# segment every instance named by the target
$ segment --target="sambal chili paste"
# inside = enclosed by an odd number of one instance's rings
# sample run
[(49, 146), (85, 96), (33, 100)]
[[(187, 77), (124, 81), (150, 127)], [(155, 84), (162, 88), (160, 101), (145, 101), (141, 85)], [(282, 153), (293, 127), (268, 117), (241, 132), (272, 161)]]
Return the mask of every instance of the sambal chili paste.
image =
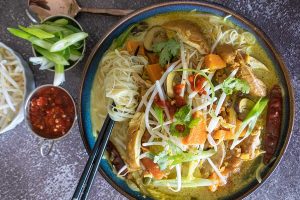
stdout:
[(75, 109), (71, 97), (63, 90), (59, 88), (48, 86), (50, 87), (43, 88), (37, 91), (35, 95), (32, 98), (30, 102), (29, 112), (29, 116), (32, 128), (34, 132), (43, 137), (51, 139), (58, 138), (62, 136), (67, 133), (72, 126), (75, 116)]

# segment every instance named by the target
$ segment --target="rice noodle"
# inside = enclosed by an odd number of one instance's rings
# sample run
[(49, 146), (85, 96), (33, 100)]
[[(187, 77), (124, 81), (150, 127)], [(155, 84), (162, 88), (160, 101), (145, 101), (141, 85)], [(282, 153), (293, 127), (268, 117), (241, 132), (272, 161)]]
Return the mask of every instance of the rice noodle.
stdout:
[(103, 69), (103, 73), (107, 72), (104, 80), (106, 97), (108, 98), (108, 112), (113, 120), (118, 121), (123, 121), (133, 117), (134, 114), (138, 105), (138, 87), (135, 83), (132, 77), (134, 72), (135, 73), (142, 75), (144, 68), (149, 62), (142, 56), (132, 56), (126, 51), (120, 51), (116, 50), (107, 53), (102, 60), (100, 64)]

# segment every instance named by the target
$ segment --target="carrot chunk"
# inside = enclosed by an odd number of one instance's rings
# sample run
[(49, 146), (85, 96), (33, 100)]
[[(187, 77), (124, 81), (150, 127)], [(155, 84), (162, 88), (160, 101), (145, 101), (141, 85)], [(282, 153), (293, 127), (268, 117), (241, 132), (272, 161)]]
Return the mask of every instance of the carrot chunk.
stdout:
[(143, 42), (139, 41), (132, 40), (128, 40), (126, 43), (126, 50), (130, 53), (128, 54), (135, 55), (137, 53), (138, 55), (142, 55), (145, 56), (145, 50), (143, 44)]
[(162, 66), (161, 68), (160, 64), (150, 64), (152, 65), (148, 65), (146, 68), (146, 70), (149, 76), (150, 80), (154, 83), (155, 81), (160, 79), (163, 73)]
[(159, 166), (150, 159), (148, 158), (144, 158), (142, 159), (141, 160), (141, 161), (144, 166), (146, 170), (147, 171), (152, 174), (155, 179), (162, 179), (165, 175), (165, 173), (159, 169)]
[(204, 118), (202, 113), (198, 111), (193, 116), (193, 118), (200, 118), (200, 120), (198, 124), (194, 127), (190, 129), (190, 133), (182, 139), (182, 143), (186, 145), (193, 145), (204, 144), (207, 138), (206, 123), (206, 122)]

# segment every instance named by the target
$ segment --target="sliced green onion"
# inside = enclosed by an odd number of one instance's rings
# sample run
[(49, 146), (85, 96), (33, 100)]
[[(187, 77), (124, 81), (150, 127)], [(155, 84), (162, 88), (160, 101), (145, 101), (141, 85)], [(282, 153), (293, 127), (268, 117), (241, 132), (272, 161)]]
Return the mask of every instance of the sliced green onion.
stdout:
[(56, 66), (55, 64), (55, 73), (53, 85), (56, 86), (57, 86), (63, 83), (65, 80), (64, 66), (62, 65), (57, 64)]
[(82, 57), (82, 53), (72, 48), (70, 48), (70, 55), (69, 59), (72, 61), (76, 61)]
[(57, 53), (50, 52), (44, 49), (37, 46), (34, 46), (34, 49), (43, 56), (54, 63), (60, 65), (69, 65), (69, 62), (61, 55)]
[(56, 36), (52, 34), (45, 31), (41, 29), (35, 28), (27, 28), (23, 26), (19, 25), (19, 28), (24, 31), (28, 33), (41, 39), (43, 39), (52, 38)]
[(8, 31), (15, 36), (17, 36), (18, 37), (29, 41), (33, 44), (37, 46), (41, 47), (45, 49), (50, 49), (52, 45), (51, 43), (45, 41), (40, 39), (25, 32), (24, 31), (13, 28), (8, 28)]
[(88, 36), (88, 34), (84, 32), (78, 32), (80, 33), (75, 33), (68, 36), (64, 38), (53, 44), (51, 48), (50, 47), (50, 52), (54, 52), (61, 51), (74, 44), (79, 41), (83, 40), (84, 39)]
[(63, 26), (71, 30), (75, 33), (77, 32), (81, 32), (82, 31), (78, 28), (70, 24)]
[[(197, 178), (191, 180), (189, 179), (183, 178), (181, 181), (181, 187), (184, 188), (198, 187), (209, 186), (217, 184), (217, 182), (213, 180), (209, 179)], [(177, 187), (177, 179), (163, 179), (161, 180), (153, 180), (151, 184), (154, 186), (159, 187)]]
[(37, 25), (32, 25), (29, 27), (41, 29), (47, 32), (54, 33), (60, 32), (64, 32), (66, 34), (72, 34), (73, 32), (72, 30), (59, 26), (55, 25), (45, 24), (41, 24)]
[(59, 19), (53, 22), (54, 24), (63, 25), (67, 25), (68, 24), (68, 20), (63, 18), (62, 18), (60, 19)]
[[(255, 127), (256, 122), (268, 103), (268, 99), (266, 97), (264, 98), (260, 98), (258, 101), (250, 111), (246, 117), (238, 131), (236, 133), (232, 144), (230, 148), (231, 149), (232, 149), (237, 145), (243, 141), (243, 140), (249, 136)], [(247, 126), (248, 126), (248, 129), (244, 137), (240, 140), (238, 140), (238, 139), (240, 135)]]

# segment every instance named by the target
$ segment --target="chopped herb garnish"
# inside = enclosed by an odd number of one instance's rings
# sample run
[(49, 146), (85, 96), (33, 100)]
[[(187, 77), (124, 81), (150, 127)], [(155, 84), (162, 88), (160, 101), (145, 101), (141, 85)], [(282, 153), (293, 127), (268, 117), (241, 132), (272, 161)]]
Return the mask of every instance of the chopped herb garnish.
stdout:
[(233, 78), (229, 77), (230, 78), (225, 79), (223, 83), (222, 84), (222, 89), (227, 95), (231, 95), (234, 91), (241, 91), (243, 93), (248, 94), (250, 90), (250, 88), (249, 84), (245, 81), (237, 78)]
[(154, 45), (153, 46), (153, 51), (157, 53), (159, 53), (159, 62), (161, 66), (164, 66), (171, 61), (172, 58), (178, 55), (180, 47), (179, 43), (175, 40), (174, 39), (170, 39), (170, 40), (163, 42), (158, 43)]

